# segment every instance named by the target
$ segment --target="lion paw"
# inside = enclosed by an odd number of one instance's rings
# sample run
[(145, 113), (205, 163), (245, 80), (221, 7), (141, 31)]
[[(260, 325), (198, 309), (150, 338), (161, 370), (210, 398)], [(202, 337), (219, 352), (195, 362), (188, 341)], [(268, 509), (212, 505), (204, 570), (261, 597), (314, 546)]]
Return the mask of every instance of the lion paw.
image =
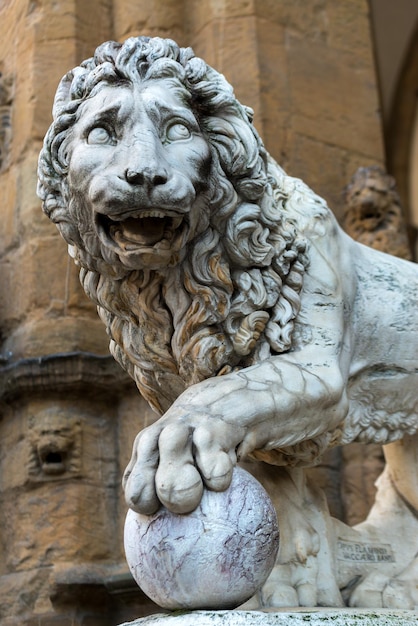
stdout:
[(303, 567), (294, 564), (278, 565), (275, 566), (271, 575), (261, 590), (261, 598), (263, 607), (272, 607), (276, 608), (298, 606), (317, 606), (317, 588), (316, 584), (317, 574), (317, 568), (315, 556), (311, 556), (307, 558)]
[(139, 433), (134, 444), (133, 454), (124, 476), (124, 484), (125, 496), (128, 506), (138, 513), (149, 515), (155, 513), (161, 504), (173, 512), (182, 514), (192, 512), (199, 504), (205, 487), (214, 491), (223, 491), (228, 488), (237, 459), (236, 448), (243, 442), (245, 433), (244, 429), (215, 418), (208, 420), (205, 415), (188, 414), (187, 410), (175, 404), (160, 420)]

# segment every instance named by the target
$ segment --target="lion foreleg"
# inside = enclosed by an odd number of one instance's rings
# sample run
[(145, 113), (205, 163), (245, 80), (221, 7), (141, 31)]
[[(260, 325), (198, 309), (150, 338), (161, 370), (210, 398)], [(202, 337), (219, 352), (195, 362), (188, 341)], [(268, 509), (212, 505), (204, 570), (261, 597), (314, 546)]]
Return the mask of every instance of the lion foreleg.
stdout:
[(345, 417), (347, 404), (344, 394), (344, 384), (337, 365), (329, 362), (305, 366), (300, 364), (302, 356), (299, 352), (297, 361), (290, 356), (273, 358), (246, 369), (223, 376), (209, 379), (194, 385), (181, 394), (162, 418), (139, 434), (134, 446), (133, 457), (125, 475), (125, 493), (129, 506), (142, 513), (149, 513), (158, 508), (160, 502), (173, 511), (184, 513), (193, 510), (199, 503), (204, 483), (207, 488), (222, 491), (228, 487), (237, 458), (242, 458), (254, 450), (280, 448), (293, 445), (335, 429)]

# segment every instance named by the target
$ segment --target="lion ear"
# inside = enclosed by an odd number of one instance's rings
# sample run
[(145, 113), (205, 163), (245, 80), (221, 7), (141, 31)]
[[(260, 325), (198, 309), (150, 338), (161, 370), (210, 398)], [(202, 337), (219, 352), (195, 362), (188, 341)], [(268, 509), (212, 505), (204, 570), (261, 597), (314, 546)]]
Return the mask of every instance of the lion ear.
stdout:
[(251, 124), (253, 123), (254, 115), (254, 110), (248, 106), (244, 105), (243, 104), (243, 108), (246, 114), (248, 120)]
[(52, 111), (54, 119), (58, 116), (64, 107), (70, 99), (69, 95), (72, 83), (74, 76), (73, 70), (70, 70), (61, 80), (57, 89), (55, 97)]
[(78, 66), (67, 73), (61, 80), (58, 86), (55, 97), (52, 111), (54, 120), (58, 117), (62, 111), (73, 98), (72, 89), (74, 82), (84, 82), (82, 77), (86, 74), (86, 68)]

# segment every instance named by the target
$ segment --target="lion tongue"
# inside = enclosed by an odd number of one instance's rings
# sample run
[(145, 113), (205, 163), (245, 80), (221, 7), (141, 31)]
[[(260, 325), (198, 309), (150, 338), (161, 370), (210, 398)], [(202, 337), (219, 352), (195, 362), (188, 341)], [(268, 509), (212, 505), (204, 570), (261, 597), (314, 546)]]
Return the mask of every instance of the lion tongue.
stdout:
[(165, 219), (156, 217), (145, 217), (143, 218), (129, 218), (119, 224), (112, 227), (112, 235), (119, 245), (128, 248), (130, 243), (138, 245), (153, 245), (162, 239), (164, 235), (165, 225)]

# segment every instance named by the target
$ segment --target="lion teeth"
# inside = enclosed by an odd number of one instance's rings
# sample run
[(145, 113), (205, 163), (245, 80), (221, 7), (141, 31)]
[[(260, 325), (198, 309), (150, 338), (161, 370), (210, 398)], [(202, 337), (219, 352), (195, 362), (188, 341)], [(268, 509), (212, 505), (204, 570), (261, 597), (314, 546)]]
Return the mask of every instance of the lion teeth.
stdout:
[(108, 233), (113, 240), (118, 246), (126, 251), (133, 251), (139, 247), (147, 246), (148, 247), (160, 244), (167, 239), (171, 239), (176, 229), (178, 229), (184, 219), (180, 216), (174, 217), (168, 216), (162, 211), (149, 210), (141, 212), (141, 217), (133, 217), (132, 215), (124, 220), (118, 221), (109, 225)]
[(175, 230), (180, 226), (183, 220), (183, 217), (179, 216), (180, 217), (176, 217), (172, 218), (172, 229)]
[(164, 236), (166, 237), (174, 233), (178, 228), (181, 224), (183, 220), (181, 217), (177, 217), (179, 218), (172, 218), (170, 222), (167, 225), (164, 231)]
[(166, 218), (167, 216), (163, 211), (149, 210), (147, 211), (141, 211), (136, 217), (140, 219), (143, 218), (149, 217), (156, 218)]

